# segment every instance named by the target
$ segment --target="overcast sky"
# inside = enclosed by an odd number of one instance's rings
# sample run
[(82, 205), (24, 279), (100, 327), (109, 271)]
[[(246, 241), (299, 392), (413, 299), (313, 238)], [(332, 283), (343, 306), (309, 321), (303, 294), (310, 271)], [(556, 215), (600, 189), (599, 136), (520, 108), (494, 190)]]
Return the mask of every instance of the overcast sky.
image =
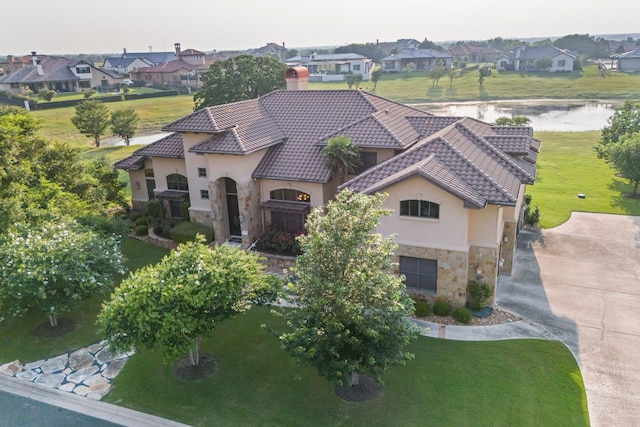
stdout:
[(422, 41), (425, 37), (432, 41), (465, 40), (484, 40), (498, 36), (508, 38), (550, 37), (571, 34), (603, 34), (640, 32), (640, 2), (633, 0), (620, 3), (591, 0), (539, 0), (527, 2), (500, 0), (366, 0), (322, 0), (318, 1), (270, 0), (221, 0), (159, 1), (112, 0), (103, 2), (80, 0), (31, 0), (27, 2), (7, 1), (0, 9), (0, 55), (25, 55), (34, 50), (42, 54), (87, 53), (120, 53), (124, 47), (129, 51), (172, 51), (175, 42), (180, 42), (183, 49), (191, 48), (203, 51), (257, 48), (270, 42), (285, 43), (287, 48), (338, 45), (413, 38)]

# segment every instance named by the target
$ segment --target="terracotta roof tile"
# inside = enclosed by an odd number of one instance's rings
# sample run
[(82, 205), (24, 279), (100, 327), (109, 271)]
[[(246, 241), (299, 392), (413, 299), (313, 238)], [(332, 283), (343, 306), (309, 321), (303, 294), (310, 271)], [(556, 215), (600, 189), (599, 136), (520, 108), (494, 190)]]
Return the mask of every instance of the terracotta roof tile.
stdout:
[(144, 166), (144, 161), (149, 158), (153, 157), (176, 158), (184, 158), (184, 151), (182, 135), (179, 133), (173, 133), (162, 138), (137, 150), (130, 156), (114, 164), (115, 168), (127, 170), (141, 170)]

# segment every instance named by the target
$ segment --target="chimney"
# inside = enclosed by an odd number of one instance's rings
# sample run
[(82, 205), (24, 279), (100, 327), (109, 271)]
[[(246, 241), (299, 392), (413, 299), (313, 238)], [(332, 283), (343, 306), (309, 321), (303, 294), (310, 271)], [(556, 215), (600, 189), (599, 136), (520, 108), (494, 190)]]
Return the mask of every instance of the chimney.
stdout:
[(181, 51), (181, 45), (180, 43), (176, 43), (174, 44), (176, 55), (177, 56), (179, 56)]
[(37, 53), (36, 51), (32, 51), (31, 53), (32, 57), (32, 63), (34, 67), (37, 65), (37, 58), (36, 53)]
[(44, 74), (43, 71), (42, 65), (40, 60), (36, 60), (36, 68), (38, 75), (42, 76)]
[(123, 48), (123, 54), (126, 55), (127, 53), (127, 49), (125, 48)]
[(283, 49), (286, 49), (285, 42), (282, 42), (282, 45)]
[(521, 53), (521, 49), (522, 48), (518, 47), (516, 49), (516, 59), (520, 58)]
[(297, 67), (292, 67), (288, 68), (285, 72), (285, 79), (287, 86), (287, 90), (307, 90), (308, 88), (309, 70), (305, 67), (299, 66)]

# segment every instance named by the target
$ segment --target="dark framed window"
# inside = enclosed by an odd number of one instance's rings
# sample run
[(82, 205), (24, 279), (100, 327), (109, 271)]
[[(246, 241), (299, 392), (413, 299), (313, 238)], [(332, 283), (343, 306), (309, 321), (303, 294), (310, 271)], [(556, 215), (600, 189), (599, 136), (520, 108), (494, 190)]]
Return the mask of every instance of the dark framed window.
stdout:
[(167, 188), (170, 190), (189, 191), (188, 182), (186, 177), (182, 175), (178, 174), (172, 174), (167, 176)]
[(90, 88), (91, 86), (91, 82), (89, 81), (80, 81), (79, 83), (79, 87), (85, 89)]
[(360, 164), (354, 169), (349, 171), (349, 175), (358, 175), (377, 164), (377, 152), (360, 152)]
[(169, 200), (169, 204), (170, 212), (172, 218), (182, 218), (182, 211), (181, 206), (182, 202), (178, 200)]
[(400, 202), (400, 216), (408, 216), (424, 218), (439, 219), (439, 204), (432, 202), (421, 200), (404, 200)]
[(198, 177), (207, 177), (207, 172), (206, 168), (200, 168), (199, 166), (198, 171)]
[(270, 199), (275, 200), (293, 201), (298, 202), (310, 203), (310, 195), (306, 193), (297, 190), (289, 189), (279, 189), (270, 191)]
[(20, 87), (19, 83), (10, 83), (10, 88), (15, 89), (21, 88)]
[(405, 284), (408, 289), (431, 293), (437, 293), (437, 270), (438, 272), (437, 260), (400, 256), (399, 263), (399, 273), (405, 276)]
[(200, 190), (200, 195), (201, 199), (209, 199), (209, 191), (207, 190)]
[(292, 233), (298, 233), (304, 231), (306, 215), (297, 213), (284, 212), (273, 210), (271, 212), (271, 227), (284, 231)]
[(87, 74), (91, 72), (91, 70), (89, 66), (78, 66), (80, 67), (76, 67), (76, 73), (79, 74)]

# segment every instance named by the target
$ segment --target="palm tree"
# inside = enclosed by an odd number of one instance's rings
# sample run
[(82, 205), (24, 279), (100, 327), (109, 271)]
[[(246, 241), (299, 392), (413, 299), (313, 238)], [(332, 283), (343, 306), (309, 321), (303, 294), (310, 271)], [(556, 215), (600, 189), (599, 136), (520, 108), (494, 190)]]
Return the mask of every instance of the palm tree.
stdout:
[(349, 137), (343, 136), (339, 136), (329, 140), (327, 146), (323, 148), (322, 153), (325, 157), (325, 165), (331, 169), (333, 173), (337, 174), (339, 182), (339, 185), (345, 182), (345, 178), (348, 171), (353, 169), (360, 165), (360, 157), (358, 148), (352, 142)]

